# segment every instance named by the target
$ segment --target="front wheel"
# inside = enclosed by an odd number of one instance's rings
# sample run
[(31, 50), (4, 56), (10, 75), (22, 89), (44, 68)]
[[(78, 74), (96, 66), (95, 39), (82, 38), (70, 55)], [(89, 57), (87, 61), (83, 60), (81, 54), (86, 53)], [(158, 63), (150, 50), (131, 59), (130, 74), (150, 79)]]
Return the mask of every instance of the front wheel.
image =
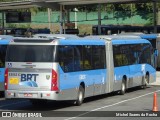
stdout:
[(149, 75), (146, 75), (144, 79), (143, 89), (147, 88), (147, 86), (149, 83)]
[(75, 103), (78, 107), (79, 106), (83, 103), (84, 97), (84, 90), (83, 86), (80, 85), (78, 95), (77, 101), (76, 99)]
[(122, 80), (121, 88), (120, 93), (122, 95), (124, 95), (126, 91), (126, 84), (125, 80)]

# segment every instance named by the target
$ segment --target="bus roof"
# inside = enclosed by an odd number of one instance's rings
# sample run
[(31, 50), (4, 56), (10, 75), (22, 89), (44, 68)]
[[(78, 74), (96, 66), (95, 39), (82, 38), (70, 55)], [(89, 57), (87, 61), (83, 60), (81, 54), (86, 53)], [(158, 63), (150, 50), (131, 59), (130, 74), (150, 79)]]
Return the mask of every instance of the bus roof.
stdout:
[(32, 36), (34, 37), (32, 38), (49, 38), (50, 39), (57, 38), (61, 39), (72, 38), (74, 37), (75, 38), (79, 37), (75, 35), (63, 34), (36, 34)]
[(130, 40), (126, 40), (120, 39), (118, 40), (112, 40), (112, 43), (115, 44), (134, 44), (147, 43), (151, 44), (148, 40), (144, 39)]
[(129, 39), (128, 40), (133, 39), (137, 40), (135, 39), (140, 39), (141, 37), (133, 35), (94, 35), (92, 36), (86, 36), (85, 38), (93, 39), (94, 38), (103, 39), (107, 40), (111, 40), (118, 39), (116, 40), (120, 39), (125, 39), (125, 40)]
[(42, 44), (40, 43), (45, 43), (49, 44), (54, 42), (52, 41), (57, 41), (58, 43), (56, 44), (63, 45), (104, 45), (106, 41), (112, 41), (113, 44), (127, 44), (144, 43), (151, 43), (148, 40), (140, 38), (140, 37), (133, 36), (125, 37), (127, 36), (123, 37), (118, 36), (114, 37), (116, 36), (92, 36), (88, 37), (81, 38), (77, 37), (77, 38), (72, 37), (74, 38), (59, 39), (55, 39), (39, 38), (18, 38), (14, 39), (14, 41), (10, 44), (14, 43), (13, 44), (19, 43), (18, 44), (24, 43), (22, 44), (28, 44), (33, 45), (29, 43), (37, 43)]
[(0, 35), (0, 44), (6, 44), (4, 45), (9, 44), (10, 41), (13, 40), (13, 36), (7, 35)]
[(4, 40), (0, 40), (0, 45), (3, 44), (10, 44), (8, 43), (12, 40), (10, 39), (2, 39)]
[(105, 40), (112, 41), (113, 44), (128, 44), (143, 43), (150, 43), (148, 40), (144, 39), (143, 40), (140, 36), (132, 35), (100, 35), (96, 36), (97, 35), (93, 36), (87, 36), (86, 38), (92, 39), (93, 37), (94, 39), (97, 38)]
[(125, 32), (127, 33), (122, 33), (119, 35), (126, 35), (139, 36), (144, 39), (148, 39), (152, 40), (157, 39), (158, 35), (159, 34), (146, 34), (138, 32)]
[(140, 35), (141, 38), (146, 39), (157, 39), (158, 34), (144, 34)]
[(13, 36), (9, 35), (0, 35), (0, 40), (7, 39), (13, 39)]
[(17, 38), (13, 40), (14, 41), (10, 43), (13, 44), (17, 44), (15, 43), (21, 44), (21, 43), (25, 44), (26, 42), (26, 44), (35, 43), (47, 43), (49, 44), (54, 42), (52, 41), (56, 41), (61, 45), (103, 45), (105, 44), (104, 40), (98, 39), (92, 39), (92, 42), (90, 39), (82, 38), (76, 37), (78, 38), (67, 38), (65, 39), (61, 38), (57, 39), (59, 38), (54, 39), (42, 38)]

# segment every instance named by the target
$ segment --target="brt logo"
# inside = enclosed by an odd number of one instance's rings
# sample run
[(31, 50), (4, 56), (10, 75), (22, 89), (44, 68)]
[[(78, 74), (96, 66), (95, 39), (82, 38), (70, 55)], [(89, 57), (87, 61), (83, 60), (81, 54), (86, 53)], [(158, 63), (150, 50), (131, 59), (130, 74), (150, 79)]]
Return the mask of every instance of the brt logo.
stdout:
[(38, 75), (39, 74), (21, 74), (21, 79), (22, 83), (24, 81), (35, 81), (36, 83), (36, 79)]

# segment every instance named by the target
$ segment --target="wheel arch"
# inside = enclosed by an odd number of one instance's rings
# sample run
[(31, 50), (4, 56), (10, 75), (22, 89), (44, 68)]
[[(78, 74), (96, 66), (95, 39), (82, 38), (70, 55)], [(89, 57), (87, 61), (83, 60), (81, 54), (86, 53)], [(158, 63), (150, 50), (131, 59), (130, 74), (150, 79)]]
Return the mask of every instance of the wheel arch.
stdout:
[(128, 80), (127, 75), (123, 75), (122, 81), (123, 79), (122, 83), (124, 80), (126, 87), (127, 88), (128, 88), (127, 81), (128, 81), (127, 78)]
[(85, 91), (85, 82), (84, 81), (80, 82), (80, 85), (78, 86), (82, 86), (84, 89), (84, 93)]

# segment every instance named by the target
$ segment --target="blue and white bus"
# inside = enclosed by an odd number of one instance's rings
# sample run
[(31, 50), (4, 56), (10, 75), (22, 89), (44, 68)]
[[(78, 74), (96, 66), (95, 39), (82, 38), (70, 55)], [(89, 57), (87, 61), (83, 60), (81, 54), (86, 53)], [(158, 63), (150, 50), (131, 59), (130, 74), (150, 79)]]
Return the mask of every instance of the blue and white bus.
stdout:
[[(143, 39), (146, 39), (150, 41), (152, 45), (154, 50), (157, 50), (157, 52), (160, 53), (160, 35), (158, 34), (142, 34), (139, 36)], [(160, 67), (160, 55), (158, 54), (159, 55), (155, 56), (155, 66), (154, 64), (155, 68), (157, 68), (159, 71)]]
[(34, 104), (44, 103), (43, 99), (44, 100), (53, 100), (57, 101), (62, 100), (70, 100), (75, 101), (76, 105), (82, 105), (84, 98), (97, 95), (109, 93), (115, 91), (120, 91), (121, 95), (125, 93), (126, 89), (137, 86), (142, 86), (145, 88), (147, 84), (155, 81), (156, 77), (156, 71), (152, 65), (152, 61), (153, 51), (152, 46), (149, 41), (144, 39), (139, 38), (120, 38), (112, 37), (107, 37), (81, 38), (58, 38), (52, 39), (28, 38), (24, 38), (14, 39), (9, 45), (7, 51), (5, 66), (6, 66), (5, 77), (5, 97), (8, 99), (17, 98), (23, 98), (28, 99)]
[(3, 91), (4, 93), (4, 80), (5, 66), (5, 62), (6, 50), (8, 45), (10, 41), (13, 37), (11, 36), (4, 35), (0, 35), (0, 91)]
[(130, 32), (132, 33), (128, 32), (127, 33), (123, 33), (119, 35), (125, 35), (123, 36), (127, 35), (128, 37), (128, 35), (137, 36), (141, 37), (142, 39), (146, 39), (151, 43), (155, 53), (154, 58), (154, 66), (156, 69), (160, 69), (160, 55), (157, 53), (160, 53), (160, 35), (158, 34), (146, 34), (142, 33)]

